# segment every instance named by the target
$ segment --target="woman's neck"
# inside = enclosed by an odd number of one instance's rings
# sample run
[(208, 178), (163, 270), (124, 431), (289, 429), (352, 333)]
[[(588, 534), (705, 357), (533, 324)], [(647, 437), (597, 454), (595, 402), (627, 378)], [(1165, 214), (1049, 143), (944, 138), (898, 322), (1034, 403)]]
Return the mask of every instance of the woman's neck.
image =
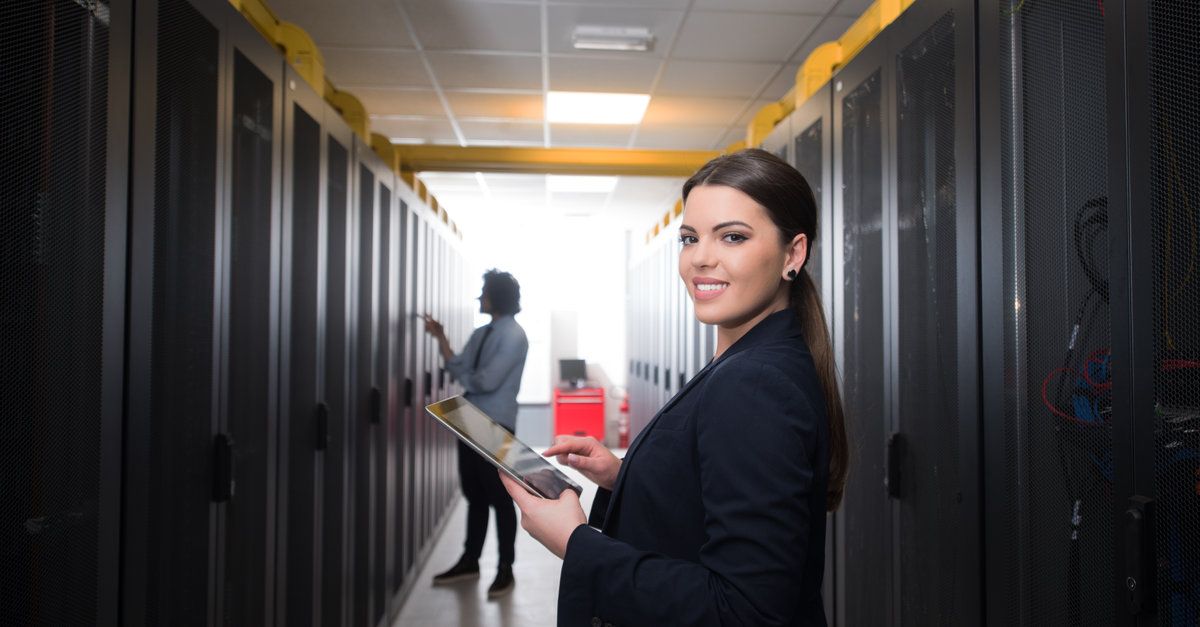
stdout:
[(784, 292), (782, 298), (778, 297), (767, 307), (746, 321), (733, 325), (717, 325), (717, 344), (713, 359), (719, 359), (729, 347), (735, 343), (765, 318), (787, 308), (788, 304), (786, 291)]

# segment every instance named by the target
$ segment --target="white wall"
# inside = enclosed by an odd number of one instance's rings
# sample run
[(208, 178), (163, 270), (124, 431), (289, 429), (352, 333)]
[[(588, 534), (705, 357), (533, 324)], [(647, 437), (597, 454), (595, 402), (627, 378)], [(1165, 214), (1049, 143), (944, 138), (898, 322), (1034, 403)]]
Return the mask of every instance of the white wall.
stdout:
[[(568, 316), (573, 314), (577, 323), (576, 356), (603, 367), (615, 384), (625, 386), (626, 249), (627, 231), (597, 218), (536, 217), (514, 219), (515, 212), (506, 211), (492, 219), (477, 218), (465, 225), (464, 250), (476, 281), (468, 281), (463, 298), (472, 299), (479, 295), (484, 271), (493, 267), (513, 274), (521, 284), (522, 311), (516, 318), (527, 333), (530, 344), (519, 401), (523, 403), (549, 403), (556, 370), (551, 351), (552, 316), (556, 313)], [(488, 317), (477, 314), (476, 325), (486, 324)], [(570, 346), (569, 338), (558, 337), (558, 342)]]

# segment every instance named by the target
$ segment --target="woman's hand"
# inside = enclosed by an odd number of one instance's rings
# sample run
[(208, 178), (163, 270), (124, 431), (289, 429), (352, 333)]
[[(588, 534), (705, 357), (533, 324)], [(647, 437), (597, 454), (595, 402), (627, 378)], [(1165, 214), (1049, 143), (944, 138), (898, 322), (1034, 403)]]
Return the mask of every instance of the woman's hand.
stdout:
[(501, 471), (497, 471), (503, 484), (522, 513), (521, 524), (526, 531), (559, 558), (563, 558), (571, 535), (578, 526), (586, 523), (586, 518), (579, 501), (578, 495), (571, 489), (564, 490), (558, 499), (543, 499), (529, 493), (525, 488)]
[(429, 314), (423, 314), (422, 317), (424, 321), (426, 332), (438, 338), (444, 337), (444, 329), (442, 324), (440, 323)]
[(612, 491), (622, 462), (594, 438), (560, 435), (555, 437), (555, 444), (543, 452), (544, 456), (556, 456), (559, 463), (575, 469), (602, 488)]

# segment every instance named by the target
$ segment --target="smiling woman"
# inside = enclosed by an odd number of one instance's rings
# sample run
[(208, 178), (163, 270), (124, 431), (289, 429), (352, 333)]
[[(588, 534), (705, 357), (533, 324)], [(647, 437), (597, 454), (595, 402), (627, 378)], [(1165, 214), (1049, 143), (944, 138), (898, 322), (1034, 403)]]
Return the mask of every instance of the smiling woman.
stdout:
[(593, 439), (563, 436), (547, 451), (600, 486), (588, 522), (572, 492), (556, 500), (533, 498), (512, 482), (505, 483), (523, 513), (522, 527), (564, 560), (559, 591), (558, 624), (703, 624), (824, 625), (826, 621), (821, 591), (824, 564), (825, 512), (838, 508), (845, 483), (847, 448), (841, 403), (820, 298), (804, 269), (810, 241), (816, 236), (816, 205), (805, 178), (779, 158), (760, 150), (747, 150), (713, 159), (685, 183), (679, 273), (695, 303), (696, 318), (717, 327), (716, 357), (658, 412), (620, 460)]

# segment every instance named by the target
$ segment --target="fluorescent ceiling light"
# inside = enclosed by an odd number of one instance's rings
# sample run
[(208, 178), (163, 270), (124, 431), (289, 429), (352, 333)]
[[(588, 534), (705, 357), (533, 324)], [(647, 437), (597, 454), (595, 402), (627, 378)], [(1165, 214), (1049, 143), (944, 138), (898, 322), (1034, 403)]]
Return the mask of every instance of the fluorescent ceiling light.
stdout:
[(645, 52), (651, 50), (655, 38), (648, 28), (639, 27), (577, 26), (574, 31), (572, 37), (573, 48), (581, 50), (631, 51)]
[(557, 175), (547, 175), (546, 184), (548, 190), (553, 193), (609, 193), (615, 189), (618, 176), (579, 176)]
[(649, 94), (634, 94), (550, 91), (547, 96), (547, 120), (552, 123), (565, 123), (630, 125), (640, 123), (650, 100)]

